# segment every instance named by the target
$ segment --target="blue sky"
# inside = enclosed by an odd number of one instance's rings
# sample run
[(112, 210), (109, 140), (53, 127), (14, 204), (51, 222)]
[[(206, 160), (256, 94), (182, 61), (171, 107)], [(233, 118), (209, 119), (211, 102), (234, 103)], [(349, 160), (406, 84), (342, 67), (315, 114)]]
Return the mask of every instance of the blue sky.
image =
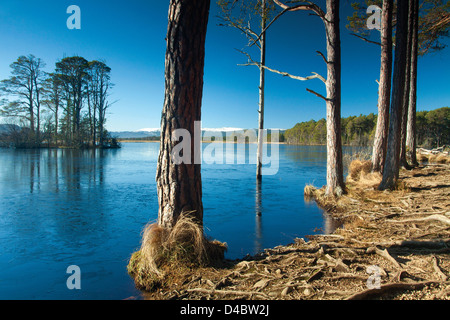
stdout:
[[(164, 97), (164, 71), (165, 41), (169, 0), (129, 0), (125, 1), (47, 0), (0, 0), (0, 80), (10, 77), (9, 65), (21, 55), (33, 54), (47, 62), (46, 71), (52, 71), (56, 62), (64, 56), (80, 55), (89, 60), (104, 59), (112, 69), (112, 80), (115, 84), (111, 100), (116, 102), (109, 110), (107, 128), (111, 131), (124, 131), (159, 127)], [(212, 0), (207, 39), (202, 114), (203, 127), (227, 127), (256, 128), (258, 120), (258, 96), (259, 74), (257, 67), (243, 67), (236, 64), (247, 62), (245, 57), (234, 49), (245, 48), (246, 39), (236, 30), (218, 26), (218, 7)], [(326, 68), (321, 58), (316, 53), (316, 49), (326, 53), (324, 28), (321, 20), (304, 12), (289, 13), (272, 26), (268, 33), (267, 66), (301, 76), (306, 76), (316, 71), (326, 77)], [(345, 0), (341, 2), (342, 40), (342, 117), (377, 112), (377, 85), (375, 81), (379, 76), (379, 47), (364, 42), (350, 35), (346, 28), (346, 18), (351, 12), (350, 1)], [(319, 79), (303, 82), (268, 73), (266, 81), (266, 128), (292, 128), (296, 123), (325, 117), (325, 104), (322, 100), (305, 91), (307, 87), (325, 95), (325, 86)], [(441, 52), (431, 54), (419, 60), (418, 110), (429, 110), (449, 105), (450, 48)], [(78, 5), (81, 10), (81, 30), (70, 30), (65, 26), (69, 15), (65, 12), (69, 5)], [(378, 31), (372, 31), (374, 38), (379, 37)]]

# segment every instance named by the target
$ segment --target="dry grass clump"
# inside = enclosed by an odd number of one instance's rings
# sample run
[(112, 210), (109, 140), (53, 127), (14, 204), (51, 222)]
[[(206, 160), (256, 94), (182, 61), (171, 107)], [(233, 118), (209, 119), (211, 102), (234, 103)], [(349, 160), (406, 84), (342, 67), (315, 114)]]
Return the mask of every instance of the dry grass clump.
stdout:
[(382, 174), (379, 172), (369, 172), (369, 173), (361, 175), (359, 180), (356, 184), (360, 187), (369, 188), (377, 188), (381, 182), (382, 180)]
[(127, 269), (134, 278), (137, 288), (149, 291), (153, 291), (166, 283), (175, 281), (189, 272), (190, 269), (204, 267), (210, 264), (224, 259), (224, 254), (227, 249), (226, 244), (218, 241), (212, 241), (206, 238), (203, 231), (203, 227), (190, 214), (182, 214), (172, 229), (167, 229), (162, 227), (155, 223), (147, 225), (143, 232), (142, 244), (140, 250), (134, 253), (130, 259)]
[(416, 153), (416, 158), (418, 162), (427, 162), (429, 158), (428, 159), (428, 155), (419, 153)]
[(436, 158), (435, 161), (436, 163), (443, 164), (449, 164), (450, 162), (450, 157), (443, 154), (439, 154)]
[(305, 201), (310, 201), (314, 200), (319, 206), (325, 210), (330, 210), (334, 209), (341, 210), (345, 205), (342, 199), (342, 193), (339, 195), (327, 195), (325, 186), (319, 189), (318, 189), (311, 185), (306, 185), (304, 191)]
[(369, 160), (362, 161), (358, 159), (357, 159), (355, 160), (354, 160), (350, 163), (349, 168), (348, 179), (350, 179), (354, 181), (359, 181), (361, 178), (370, 174), (372, 170), (372, 162)]
[(394, 190), (404, 192), (402, 193), (407, 193), (411, 192), (411, 188), (410, 187), (406, 182), (400, 179), (398, 179), (395, 185)]
[(306, 185), (304, 189), (304, 196), (309, 199), (311, 199), (315, 197), (317, 193), (317, 189), (312, 185)]
[(450, 164), (450, 157), (447, 155), (442, 153), (438, 154), (432, 154), (426, 155), (428, 154), (422, 154), (418, 153), (417, 156), (417, 160), (420, 162), (436, 163), (441, 164)]
[(433, 154), (431, 154), (430, 156), (429, 154), (428, 161), (430, 163), (435, 163), (437, 158), (437, 155)]

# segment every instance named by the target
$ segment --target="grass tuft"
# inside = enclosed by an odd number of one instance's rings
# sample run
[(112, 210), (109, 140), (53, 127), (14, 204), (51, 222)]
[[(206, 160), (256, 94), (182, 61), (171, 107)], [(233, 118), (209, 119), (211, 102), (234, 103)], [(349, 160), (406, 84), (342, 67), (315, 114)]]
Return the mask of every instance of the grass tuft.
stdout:
[(204, 267), (224, 259), (224, 254), (227, 249), (227, 244), (215, 240), (211, 241), (205, 237), (202, 226), (188, 212), (181, 215), (174, 227), (171, 229), (164, 228), (155, 223), (147, 225), (144, 230), (140, 250), (132, 254), (127, 268), (130, 275), (133, 276), (137, 288), (148, 291), (153, 291), (161, 287), (170, 282), (174, 282), (188, 274), (190, 270), (197, 268)]

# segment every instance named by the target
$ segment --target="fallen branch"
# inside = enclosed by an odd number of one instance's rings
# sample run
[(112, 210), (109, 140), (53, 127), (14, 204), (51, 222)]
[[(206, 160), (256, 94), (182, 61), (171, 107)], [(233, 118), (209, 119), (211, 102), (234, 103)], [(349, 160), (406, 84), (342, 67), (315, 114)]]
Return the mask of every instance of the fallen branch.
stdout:
[(399, 263), (391, 256), (387, 250), (388, 249), (381, 250), (375, 247), (369, 247), (366, 252), (369, 253), (375, 253), (389, 261), (397, 267), (397, 268), (402, 269), (403, 269)]
[(448, 276), (443, 273), (438, 264), (438, 261), (436, 257), (434, 255), (433, 260), (433, 267), (435, 271), (442, 280), (445, 281), (448, 279)]
[(402, 220), (389, 220), (386, 222), (395, 223), (416, 222), (427, 221), (439, 221), (450, 225), (450, 219), (443, 215), (435, 214), (434, 215), (428, 216), (428, 217), (412, 219)]
[(325, 279), (332, 280), (349, 279), (353, 279), (362, 280), (366, 281), (368, 277), (350, 273), (341, 273), (341, 274), (334, 276), (329, 276), (325, 277)]
[(186, 289), (186, 291), (191, 292), (196, 292), (210, 294), (217, 294), (228, 295), (226, 294), (233, 295), (244, 295), (248, 296), (257, 295), (261, 296), (266, 299), (270, 299), (271, 298), (267, 295), (261, 292), (251, 291), (246, 291), (226, 290), (212, 290), (200, 288), (195, 288), (191, 289)]
[(375, 244), (378, 245), (386, 247), (391, 247), (395, 246), (400, 247), (420, 248), (437, 249), (447, 249), (448, 251), (447, 245), (450, 241), (450, 239), (441, 239), (443, 240), (435, 241), (431, 241), (433, 240), (428, 241), (408, 240), (403, 240), (388, 242), (379, 243)]
[(423, 288), (426, 286), (433, 284), (437, 284), (440, 282), (432, 281), (426, 281), (428, 282), (406, 283), (394, 283), (383, 285), (378, 289), (369, 289), (352, 295), (345, 300), (361, 300), (368, 299), (380, 296), (388, 292), (402, 290), (418, 290)]

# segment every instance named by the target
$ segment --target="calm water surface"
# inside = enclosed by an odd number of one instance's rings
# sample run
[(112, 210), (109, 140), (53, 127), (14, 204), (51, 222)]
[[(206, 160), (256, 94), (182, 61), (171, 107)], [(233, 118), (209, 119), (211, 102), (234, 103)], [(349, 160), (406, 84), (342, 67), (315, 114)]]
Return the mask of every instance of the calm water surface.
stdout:
[[(139, 295), (126, 271), (126, 266), (131, 253), (139, 247), (142, 228), (149, 222), (156, 220), (158, 210), (155, 176), (159, 143), (125, 143), (121, 150), (22, 150), (0, 149), (0, 299), (121, 299)], [(280, 168), (277, 175), (264, 177), (261, 189), (257, 188), (255, 178), (255, 166), (247, 164), (202, 165), (204, 220), (207, 235), (227, 243), (229, 247), (227, 258), (241, 258), (247, 254), (254, 254), (266, 248), (294, 242), (294, 238), (316, 233), (319, 228), (325, 232), (332, 228), (332, 221), (313, 203), (304, 203), (303, 188), (308, 182), (320, 187), (325, 184), (326, 161), (326, 147), (286, 146), (280, 145)], [(81, 290), (68, 290), (66, 268), (71, 265), (78, 265), (81, 270)]]

